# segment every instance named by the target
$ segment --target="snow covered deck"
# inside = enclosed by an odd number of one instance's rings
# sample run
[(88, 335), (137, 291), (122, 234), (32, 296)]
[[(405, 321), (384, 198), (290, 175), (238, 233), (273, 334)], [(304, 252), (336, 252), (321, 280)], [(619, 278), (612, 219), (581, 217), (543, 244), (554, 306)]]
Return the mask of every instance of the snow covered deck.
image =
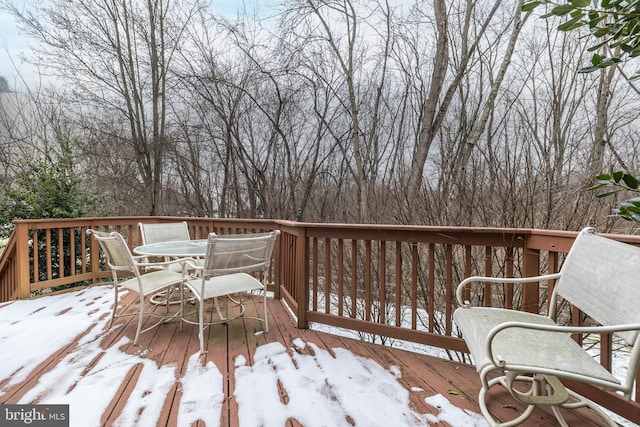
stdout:
[[(131, 343), (135, 332), (134, 317), (118, 319), (112, 329), (106, 330), (113, 296), (110, 286), (98, 286), (71, 293), (0, 304), (0, 404), (33, 403), (70, 404), (70, 426), (124, 425), (197, 426), (416, 426), (420, 425), (485, 426), (476, 401), (480, 383), (474, 368), (445, 360), (321, 332), (297, 329), (286, 308), (277, 300), (269, 299), (270, 333), (264, 334), (258, 321), (238, 319), (227, 325), (220, 324), (208, 329), (208, 355), (200, 359), (196, 327), (185, 324), (182, 332), (174, 321), (142, 334), (137, 347)], [(509, 418), (516, 409), (508, 396), (496, 396), (495, 412)], [(591, 414), (582, 412), (569, 417), (571, 425), (599, 425)], [(556, 418), (540, 410), (532, 419), (538, 426), (554, 426)], [(136, 299), (127, 294), (124, 302), (136, 305)]]

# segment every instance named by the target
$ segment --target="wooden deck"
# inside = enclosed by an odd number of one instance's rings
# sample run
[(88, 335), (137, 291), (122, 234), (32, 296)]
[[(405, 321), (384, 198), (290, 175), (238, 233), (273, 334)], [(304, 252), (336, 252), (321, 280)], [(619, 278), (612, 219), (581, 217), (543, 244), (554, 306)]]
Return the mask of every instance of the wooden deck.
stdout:
[[(234, 396), (236, 358), (240, 355), (244, 356), (247, 366), (252, 366), (257, 348), (267, 343), (280, 342), (291, 355), (295, 352), (312, 355), (316, 348), (335, 354), (335, 349), (344, 348), (359, 356), (374, 360), (384, 368), (398, 367), (402, 375), (397, 379), (409, 392), (412, 409), (421, 414), (438, 414), (438, 409), (425, 403), (425, 398), (438, 394), (445, 396), (451, 403), (459, 408), (479, 413), (476, 397), (480, 386), (478, 376), (472, 367), (436, 358), (310, 330), (297, 330), (285, 307), (278, 300), (269, 300), (270, 333), (259, 333), (262, 329), (258, 321), (238, 319), (226, 324), (218, 324), (208, 329), (208, 351), (205, 361), (212, 361), (222, 374), (225, 397), (221, 414), (220, 426), (239, 426), (238, 405)], [(189, 357), (199, 350), (196, 327), (187, 324), (180, 332), (177, 322), (171, 322), (142, 334), (136, 347), (130, 342), (119, 349), (124, 352), (154, 360), (160, 366), (174, 364), (181, 376), (186, 372)], [(0, 403), (18, 403), (38, 379), (74, 348), (74, 344), (55, 354), (33, 371), (26, 380), (8, 390), (0, 397)], [(118, 417), (131, 394), (142, 368), (130, 370), (128, 381), (124, 381), (102, 417), (102, 425), (110, 425)], [(177, 426), (178, 408), (183, 389), (177, 382), (170, 391), (161, 412), (159, 426)], [(101, 347), (115, 346), (124, 336), (132, 341), (135, 332), (134, 318), (122, 318), (115, 322), (123, 327), (115, 327), (105, 333)], [(497, 395), (494, 406), (495, 414), (508, 420), (517, 410), (512, 399), (507, 395)], [(570, 425), (583, 426), (604, 425), (589, 412), (579, 411), (566, 415)], [(526, 425), (535, 426), (556, 426), (557, 422), (550, 412), (538, 410)], [(286, 404), (291, 397), (285, 389), (280, 388), (280, 401)], [(124, 301), (135, 308), (136, 302), (132, 296), (127, 296)], [(296, 419), (288, 419), (286, 425), (293, 426), (301, 425)], [(247, 311), (255, 310), (255, 306), (250, 303)], [(435, 425), (448, 425), (445, 421)], [(301, 348), (300, 342), (308, 343)], [(0, 387), (4, 381), (0, 377)]]

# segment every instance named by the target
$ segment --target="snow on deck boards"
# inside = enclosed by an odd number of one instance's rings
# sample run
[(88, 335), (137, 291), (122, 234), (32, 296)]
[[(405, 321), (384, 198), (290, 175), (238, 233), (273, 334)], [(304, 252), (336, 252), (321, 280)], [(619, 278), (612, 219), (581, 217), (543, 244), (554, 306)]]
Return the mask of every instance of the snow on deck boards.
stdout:
[[(108, 329), (109, 311), (113, 297), (109, 287), (98, 286), (78, 292), (0, 305), (0, 403), (61, 403), (70, 405), (72, 426), (119, 425), (202, 426), (355, 425), (369, 427), (376, 425), (484, 425), (476, 400), (481, 383), (473, 367), (436, 358), (330, 334), (298, 329), (279, 300), (268, 299), (269, 332), (264, 334), (262, 324), (252, 319), (237, 319), (225, 324), (216, 324), (205, 330), (207, 355), (199, 358), (198, 326), (171, 321), (142, 334), (136, 347), (132, 343), (136, 327), (136, 316), (117, 319), (112, 328)], [(498, 417), (512, 418), (517, 409), (508, 394), (495, 395), (493, 408)], [(588, 411), (571, 412), (566, 414), (570, 425), (601, 425)], [(555, 418), (547, 411), (538, 410), (527, 425), (555, 426)], [(134, 294), (124, 296), (119, 309), (135, 310), (138, 304)], [(247, 315), (254, 315), (261, 306), (261, 299), (247, 297)]]

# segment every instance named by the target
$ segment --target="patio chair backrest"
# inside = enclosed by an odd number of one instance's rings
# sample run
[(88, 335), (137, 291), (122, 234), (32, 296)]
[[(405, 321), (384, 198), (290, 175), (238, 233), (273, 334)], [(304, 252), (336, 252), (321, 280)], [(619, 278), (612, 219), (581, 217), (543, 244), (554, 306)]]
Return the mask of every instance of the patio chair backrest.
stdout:
[(188, 225), (185, 220), (184, 222), (166, 223), (140, 223), (138, 224), (140, 231), (143, 245), (166, 242), (190, 240), (190, 235)]
[(213, 233), (209, 234), (206, 254), (203, 269), (203, 274), (205, 278), (209, 277), (244, 272), (266, 271), (270, 263), (275, 241), (280, 232), (279, 230), (266, 233), (248, 233), (237, 235), (217, 235)]
[(136, 272), (138, 271), (136, 264), (127, 244), (122, 235), (117, 232), (102, 232), (94, 230), (89, 230), (98, 242), (106, 258), (107, 263), (111, 269), (116, 270)]
[[(595, 234), (595, 229), (587, 228), (578, 235), (561, 268), (561, 276), (555, 285), (551, 303), (555, 308), (558, 295), (570, 302), (603, 326), (640, 323), (640, 252), (640, 248)], [(618, 333), (629, 344), (633, 345), (638, 337), (638, 330)]]

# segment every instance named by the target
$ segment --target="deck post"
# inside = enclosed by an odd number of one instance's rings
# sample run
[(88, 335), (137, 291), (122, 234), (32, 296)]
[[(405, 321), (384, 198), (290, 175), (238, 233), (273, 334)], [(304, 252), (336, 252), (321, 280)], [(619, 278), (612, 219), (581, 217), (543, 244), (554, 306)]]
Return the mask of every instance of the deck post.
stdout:
[(302, 226), (298, 229), (302, 230), (302, 235), (298, 235), (296, 239), (295, 266), (295, 279), (297, 306), (297, 329), (308, 329), (308, 323), (306, 316), (309, 305), (309, 251), (306, 227)]
[(15, 260), (17, 267), (17, 299), (29, 299), (31, 295), (30, 280), (30, 269), (29, 246), (29, 223), (17, 221), (15, 224), (14, 238), (16, 239), (16, 253)]
[[(540, 250), (530, 248), (528, 244), (528, 236), (525, 236), (525, 240), (524, 244), (522, 273), (523, 277), (528, 277), (540, 275)], [(522, 311), (534, 313), (539, 313), (539, 283), (531, 283), (523, 287), (522, 292)]]
[(85, 230), (84, 238), (88, 237), (89, 253), (89, 268), (91, 273), (92, 283), (96, 284), (99, 280), (100, 264), (100, 253), (99, 244), (95, 238), (87, 233), (89, 229), (98, 230), (98, 226), (93, 223)]

